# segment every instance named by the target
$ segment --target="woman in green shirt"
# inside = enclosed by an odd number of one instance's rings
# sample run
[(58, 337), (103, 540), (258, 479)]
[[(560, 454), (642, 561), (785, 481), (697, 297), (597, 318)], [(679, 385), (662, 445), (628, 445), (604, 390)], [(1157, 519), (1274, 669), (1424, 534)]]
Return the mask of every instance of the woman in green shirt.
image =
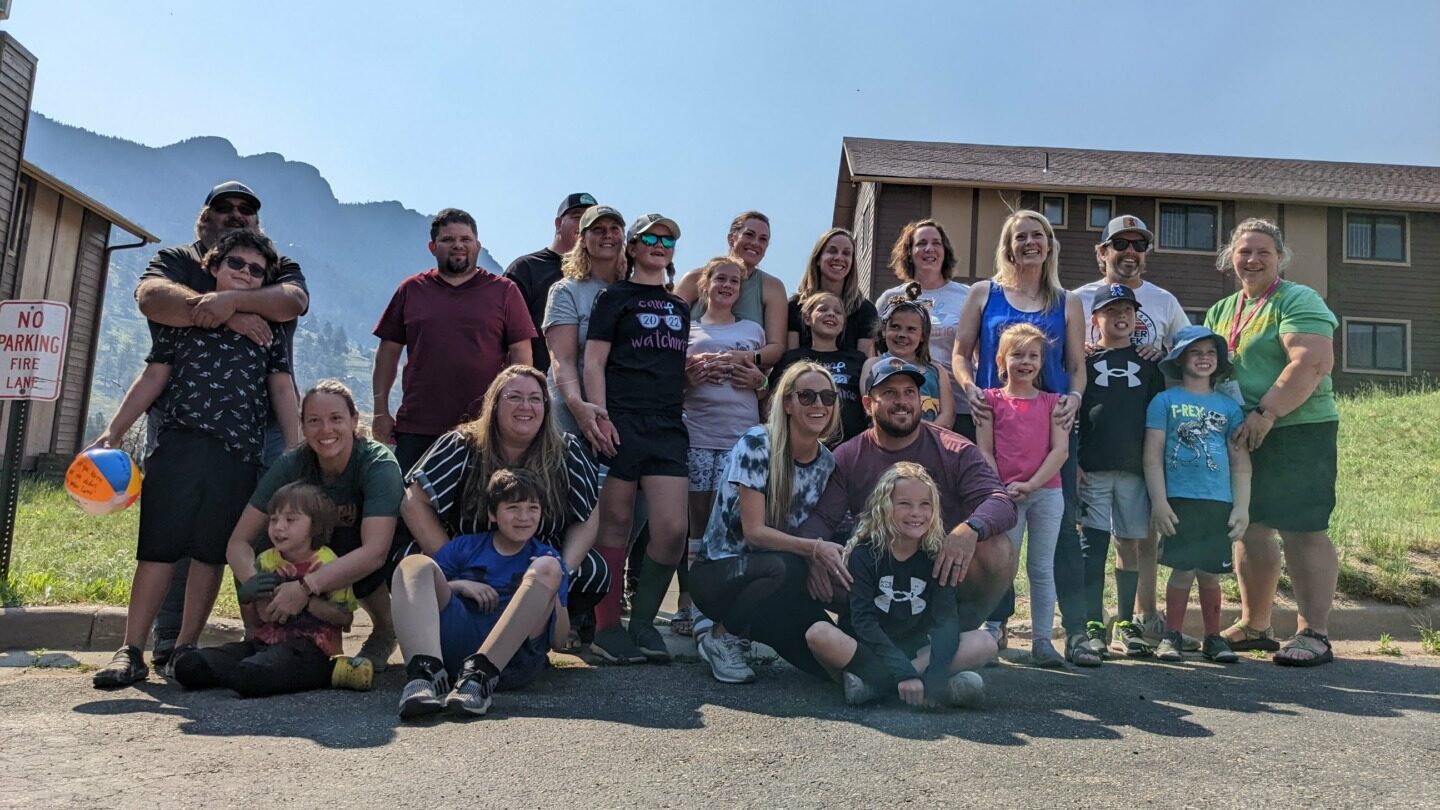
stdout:
[[(1242, 598), (1242, 617), (1224, 634), (1234, 650), (1277, 650), (1276, 664), (1312, 667), (1334, 659), (1326, 628), (1337, 581), (1338, 559), (1327, 529), (1335, 501), (1338, 416), (1330, 374), (1334, 362), (1333, 335), (1339, 322), (1316, 290), (1280, 277), (1291, 256), (1279, 228), (1269, 221), (1251, 218), (1239, 223), (1217, 258), (1217, 269), (1235, 274), (1241, 290), (1210, 307), (1204, 324), (1228, 340), (1234, 370), (1228, 391), (1241, 402), (1247, 416), (1233, 438), (1252, 453), (1253, 479), (1249, 527), (1233, 556)], [(1283, 560), (1275, 532), (1284, 540), (1284, 558), (1298, 605), (1298, 633), (1282, 645), (1276, 643), (1271, 626), (1271, 612)]]

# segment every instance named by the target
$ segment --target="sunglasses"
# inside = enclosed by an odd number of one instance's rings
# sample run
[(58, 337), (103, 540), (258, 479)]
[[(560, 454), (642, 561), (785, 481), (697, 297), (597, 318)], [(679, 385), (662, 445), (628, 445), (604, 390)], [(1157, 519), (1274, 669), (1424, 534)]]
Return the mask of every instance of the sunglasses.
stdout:
[(238, 203), (233, 203), (227, 200), (220, 200), (210, 204), (209, 209), (217, 213), (224, 215), (238, 210), (240, 214), (247, 217), (256, 215), (258, 209), (254, 206), (244, 202)]
[(1110, 246), (1117, 252), (1122, 252), (1133, 245), (1135, 251), (1143, 253), (1147, 251), (1150, 245), (1149, 240), (1142, 237), (1133, 239), (1124, 237), (1116, 236), (1109, 241)]
[(808, 406), (813, 405), (817, 399), (825, 406), (833, 406), (837, 400), (838, 394), (835, 390), (823, 390), (819, 391), (808, 389), (798, 389), (793, 392), (796, 398), (801, 405)]
[(240, 257), (231, 255), (225, 257), (224, 262), (227, 267), (233, 270), (248, 270), (251, 276), (263, 279), (267, 273), (267, 268), (262, 265), (247, 261)]
[(659, 243), (665, 248), (669, 249), (675, 247), (677, 240), (675, 237), (667, 236), (661, 236), (654, 234), (647, 233), (639, 235), (637, 240), (646, 246), (653, 246)]

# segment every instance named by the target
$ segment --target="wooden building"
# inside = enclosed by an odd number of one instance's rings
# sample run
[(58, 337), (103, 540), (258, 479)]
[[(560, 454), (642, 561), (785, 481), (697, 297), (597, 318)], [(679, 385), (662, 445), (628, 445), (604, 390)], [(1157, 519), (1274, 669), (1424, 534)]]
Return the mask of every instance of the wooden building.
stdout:
[(871, 297), (898, 282), (888, 266), (891, 245), (906, 222), (929, 217), (943, 224), (957, 254), (957, 280), (968, 284), (990, 276), (1001, 224), (1012, 210), (1028, 208), (1043, 212), (1057, 229), (1062, 281), (1071, 290), (1100, 275), (1093, 248), (1110, 217), (1129, 214), (1142, 218), (1158, 238), (1147, 262), (1147, 279), (1175, 293), (1194, 319), (1236, 287), (1233, 277), (1214, 270), (1217, 251), (1237, 221), (1257, 215), (1280, 225), (1295, 256), (1285, 275), (1319, 290), (1343, 324), (1336, 335), (1335, 381), (1342, 386), (1440, 373), (1440, 167), (1433, 167), (847, 138), (843, 141), (833, 220), (856, 234), (856, 266), (862, 289)]

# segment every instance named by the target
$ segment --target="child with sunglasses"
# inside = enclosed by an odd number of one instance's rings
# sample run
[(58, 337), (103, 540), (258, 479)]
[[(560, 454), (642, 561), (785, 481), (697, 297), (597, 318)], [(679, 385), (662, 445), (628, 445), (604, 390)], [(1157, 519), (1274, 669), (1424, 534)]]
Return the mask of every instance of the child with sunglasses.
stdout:
[(769, 387), (773, 388), (788, 367), (798, 362), (807, 361), (821, 365), (829, 372), (835, 384), (842, 430), (840, 435), (829, 437), (827, 442), (832, 447), (864, 431), (870, 424), (860, 397), (860, 379), (867, 358), (860, 351), (840, 349), (839, 344), (847, 319), (843, 303), (839, 297), (830, 292), (818, 292), (808, 295), (799, 303), (804, 325), (808, 328), (811, 339), (811, 346), (788, 350), (770, 373)]
[[(867, 360), (861, 377), (868, 380), (871, 367), (879, 360), (897, 358), (925, 370), (925, 383), (920, 387), (922, 419), (947, 427), (954, 423), (955, 411), (954, 396), (948, 381), (949, 375), (931, 360), (930, 350), (931, 318), (917, 299), (911, 298), (893, 304), (884, 315), (876, 342), (878, 357)], [(911, 292), (919, 293), (918, 288), (911, 288)]]
[[(300, 443), (298, 404), (282, 331), (274, 328), (271, 343), (260, 346), (224, 325), (215, 329), (163, 327), (157, 332), (145, 369), (126, 394), (109, 426), (90, 446), (117, 446), (137, 418), (158, 401), (156, 444), (146, 462), (146, 494), (141, 504), (136, 572), (132, 583), (124, 645), (94, 677), (95, 687), (122, 687), (145, 679), (149, 674), (141, 652), (170, 583), (174, 562), (191, 558), (181, 629), (169, 668), (184, 650), (194, 648), (218, 593), (228, 539), (259, 479), (267, 418), (273, 409), (288, 447)], [(204, 257), (203, 265), (221, 291), (256, 289), (279, 259), (270, 240), (254, 231), (235, 231), (225, 235)]]

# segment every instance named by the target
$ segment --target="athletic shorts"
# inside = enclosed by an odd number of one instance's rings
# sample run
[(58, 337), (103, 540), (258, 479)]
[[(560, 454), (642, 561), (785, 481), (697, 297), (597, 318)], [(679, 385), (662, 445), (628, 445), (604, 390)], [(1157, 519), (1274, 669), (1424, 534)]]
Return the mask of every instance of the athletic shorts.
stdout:
[(723, 475), (731, 451), (696, 448), (690, 448), (687, 453), (687, 464), (689, 480), (688, 492), (712, 492), (718, 490), (723, 482)]
[(146, 461), (144, 486), (140, 503), (139, 539), (136, 560), (171, 564), (186, 557), (210, 565), (225, 565), (228, 540), (257, 485), (261, 465), (243, 461), (216, 438), (196, 431), (171, 429), (160, 434), (157, 447)]
[(1250, 510), (1250, 522), (1283, 531), (1308, 532), (1327, 531), (1336, 500), (1338, 422), (1333, 421), (1276, 428), (1270, 431), (1259, 448), (1252, 455), (1252, 496)]
[[(477, 652), (498, 621), (502, 611), (482, 613), (475, 602), (452, 593), (451, 600), (440, 613), (440, 628), (442, 655), (444, 664), (452, 679), (457, 678), (465, 658)], [(551, 636), (554, 630), (554, 617), (546, 631), (539, 637), (527, 638), (501, 672), (498, 689), (507, 690), (522, 688), (532, 682), (549, 666), (548, 657)]]
[(1081, 509), (1081, 523), (1087, 528), (1104, 530), (1119, 538), (1130, 539), (1144, 539), (1149, 533), (1150, 502), (1146, 485), (1142, 476), (1123, 471), (1086, 472), (1078, 491)]
[(645, 476), (688, 477), (687, 454), (689, 447), (688, 431), (681, 416), (658, 413), (612, 412), (609, 419), (620, 436), (620, 445), (615, 456), (601, 456), (599, 460), (609, 467), (609, 475), (625, 481), (634, 482)]
[(1176, 535), (1161, 538), (1159, 563), (1176, 570), (1194, 570), (1215, 574), (1232, 574), (1232, 541), (1229, 537), (1228, 519), (1233, 505), (1227, 502), (1178, 498), (1169, 498), (1168, 502), (1178, 519)]

